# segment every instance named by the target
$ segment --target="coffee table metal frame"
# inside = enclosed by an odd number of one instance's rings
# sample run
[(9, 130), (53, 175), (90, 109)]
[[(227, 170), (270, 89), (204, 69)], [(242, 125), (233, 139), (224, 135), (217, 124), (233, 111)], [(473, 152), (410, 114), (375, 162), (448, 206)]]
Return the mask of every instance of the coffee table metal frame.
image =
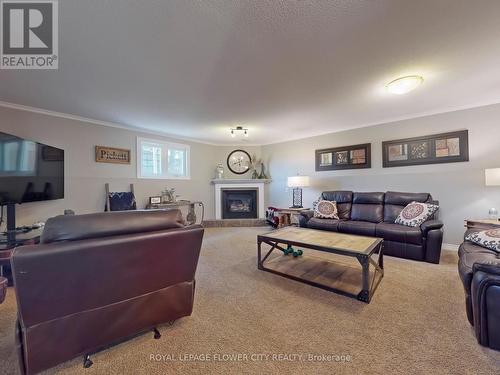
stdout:
[[(321, 246), (283, 239), (277, 239), (269, 236), (274, 232), (258, 235), (257, 239), (258, 245), (257, 268), (261, 270), (275, 274), (316, 287), (350, 297), (355, 298), (363, 302), (370, 303), (373, 296), (384, 275), (383, 252), (383, 239), (379, 238), (374, 238), (376, 241), (368, 248), (366, 253), (362, 253), (352, 250)], [(362, 289), (358, 294), (354, 294), (316, 282), (281, 272), (265, 267), (264, 263), (275, 249), (283, 252), (285, 249), (281, 244), (301, 247), (313, 250), (342, 255), (356, 258), (361, 265), (362, 277)], [(272, 246), (263, 258), (262, 256), (262, 243)], [(372, 280), (370, 280), (370, 265), (374, 266), (374, 272)], [(378, 252), (378, 259), (374, 261), (373, 256)], [(300, 258), (295, 260), (300, 262)]]

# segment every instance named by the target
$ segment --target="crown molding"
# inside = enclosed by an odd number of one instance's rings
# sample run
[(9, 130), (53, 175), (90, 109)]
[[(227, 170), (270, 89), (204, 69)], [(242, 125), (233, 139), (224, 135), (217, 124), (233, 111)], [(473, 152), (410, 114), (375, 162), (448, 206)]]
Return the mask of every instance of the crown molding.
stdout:
[(175, 135), (165, 132), (155, 131), (127, 125), (106, 121), (98, 120), (81, 116), (65, 113), (29, 106), (4, 101), (0, 101), (0, 107), (2, 107), (24, 111), (71, 120), (90, 123), (90, 124), (111, 127), (146, 134), (187, 141), (215, 146), (220, 146), (217, 144), (192, 138)]
[(146, 134), (160, 136), (168, 138), (221, 147), (258, 147), (283, 143), (290, 142), (351, 130), (369, 127), (384, 125), (402, 121), (417, 119), (425, 117), (484, 107), (492, 105), (500, 104), (500, 100), (486, 102), (478, 104), (463, 106), (451, 107), (444, 110), (429, 111), (407, 116), (401, 116), (380, 121), (362, 124), (355, 127), (341, 128), (337, 130), (316, 133), (306, 136), (288, 138), (284, 140), (264, 143), (248, 143), (244, 142), (236, 143), (216, 143), (188, 137), (181, 136), (165, 132), (151, 130), (133, 126), (106, 121), (98, 120), (81, 116), (34, 107), (3, 101), (0, 100), (0, 107), (8, 108), (40, 114), (77, 121), (86, 122), (91, 124), (116, 128)]

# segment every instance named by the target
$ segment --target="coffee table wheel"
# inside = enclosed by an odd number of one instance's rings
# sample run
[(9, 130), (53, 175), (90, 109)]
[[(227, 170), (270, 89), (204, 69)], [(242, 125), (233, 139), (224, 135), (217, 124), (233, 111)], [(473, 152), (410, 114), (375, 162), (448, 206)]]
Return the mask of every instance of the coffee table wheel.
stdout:
[(299, 249), (298, 251), (297, 249), (297, 252), (299, 256), (303, 255), (303, 251)]
[(293, 251), (293, 257), (295, 258), (299, 256), (299, 255), (298, 251)]

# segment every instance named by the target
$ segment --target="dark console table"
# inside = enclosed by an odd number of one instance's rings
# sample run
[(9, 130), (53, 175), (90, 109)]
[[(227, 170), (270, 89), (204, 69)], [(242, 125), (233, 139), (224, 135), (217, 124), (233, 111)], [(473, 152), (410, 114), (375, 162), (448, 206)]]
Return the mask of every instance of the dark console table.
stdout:
[(9, 286), (11, 286), (13, 281), (12, 276), (10, 262), (14, 248), (19, 246), (35, 244), (39, 243), (41, 234), (44, 228), (39, 228), (35, 229), (32, 229), (28, 231), (18, 231), (8, 236), (5, 234), (0, 234), (0, 277), (8, 278)]

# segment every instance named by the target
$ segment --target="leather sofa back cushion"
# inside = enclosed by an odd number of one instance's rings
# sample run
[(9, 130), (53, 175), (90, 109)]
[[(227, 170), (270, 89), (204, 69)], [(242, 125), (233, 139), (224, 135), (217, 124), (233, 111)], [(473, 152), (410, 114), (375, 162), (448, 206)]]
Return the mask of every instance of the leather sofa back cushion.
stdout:
[(377, 192), (373, 193), (353, 193), (353, 203), (351, 211), (351, 220), (356, 221), (365, 221), (374, 223), (378, 223), (383, 221), (383, 209), (384, 193)]
[(338, 216), (340, 220), (349, 220), (350, 218), (352, 203), (353, 195), (353, 191), (326, 191), (322, 193), (321, 198), (324, 200), (334, 201), (337, 202), (337, 208)]
[(403, 209), (410, 203), (414, 201), (424, 203), (432, 203), (432, 197), (427, 193), (418, 193), (396, 192), (392, 192), (390, 191), (385, 194), (384, 222), (390, 223), (394, 223), (396, 219)]
[(120, 235), (157, 231), (185, 227), (180, 210), (154, 210), (152, 211), (133, 211), (111, 212), (100, 213), (81, 215), (64, 215), (58, 216), (48, 219), (41, 237), (41, 243), (49, 243), (61, 241), (73, 241), (94, 238), (99, 238)]

